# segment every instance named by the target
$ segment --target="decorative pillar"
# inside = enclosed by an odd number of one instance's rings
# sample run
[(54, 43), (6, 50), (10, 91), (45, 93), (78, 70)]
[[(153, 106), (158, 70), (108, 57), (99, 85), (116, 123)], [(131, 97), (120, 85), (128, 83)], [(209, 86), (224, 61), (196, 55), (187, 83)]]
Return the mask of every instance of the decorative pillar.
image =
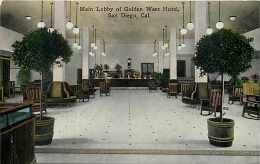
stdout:
[[(195, 1), (195, 13), (194, 17), (195, 23), (195, 45), (196, 45), (206, 32), (207, 26), (207, 19), (208, 11), (207, 13), (208, 6), (208, 2), (206, 1)], [(198, 83), (207, 83), (207, 75), (201, 76), (201, 72), (195, 65), (195, 82)]]
[[(55, 0), (55, 4), (54, 20), (54, 26), (56, 30), (58, 30), (66, 39), (66, 29), (65, 25), (66, 19), (66, 5), (65, 1), (61, 0)], [(56, 82), (54, 81), (60, 82), (65, 81), (65, 63), (61, 63), (62, 66), (60, 66), (57, 64), (53, 64), (53, 81)]]
[[(53, 98), (63, 98), (69, 96), (65, 94), (64, 87), (63, 83), (65, 82), (65, 67), (66, 67), (65, 63), (60, 60), (62, 59), (57, 59), (56, 61), (60, 63), (58, 64), (54, 63), (53, 66), (53, 81), (51, 86), (49, 95)], [(55, 0), (54, 3), (54, 8), (55, 6), (54, 13), (54, 28), (66, 38), (66, 29), (65, 25), (66, 19), (66, 4), (64, 0)]]
[(177, 57), (176, 42), (176, 29), (174, 28), (173, 27), (170, 31), (170, 44), (169, 42), (170, 54), (170, 80), (177, 80)]
[(88, 28), (84, 28), (82, 31), (82, 42), (81, 42), (83, 47), (82, 52), (82, 80), (87, 79), (89, 79), (89, 42), (90, 44), (89, 39), (89, 30)]

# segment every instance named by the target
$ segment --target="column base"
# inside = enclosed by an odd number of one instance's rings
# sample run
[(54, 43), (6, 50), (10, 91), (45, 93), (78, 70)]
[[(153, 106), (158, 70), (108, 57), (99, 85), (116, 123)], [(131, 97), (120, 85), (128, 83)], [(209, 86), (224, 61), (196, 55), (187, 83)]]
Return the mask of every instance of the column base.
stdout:
[(72, 96), (73, 95), (72, 91), (71, 91), (68, 83), (67, 82), (63, 82), (53, 81), (49, 89), (48, 96), (48, 97), (53, 98), (68, 98)]
[(176, 79), (170, 79), (169, 82), (172, 83), (177, 83), (179, 81)]
[(52, 82), (50, 89), (49, 87), (47, 102), (47, 106), (49, 107), (62, 106), (66, 106), (76, 102), (77, 101), (77, 97), (73, 95), (75, 94), (71, 91), (69, 84), (66, 82), (59, 82), (56, 81)]

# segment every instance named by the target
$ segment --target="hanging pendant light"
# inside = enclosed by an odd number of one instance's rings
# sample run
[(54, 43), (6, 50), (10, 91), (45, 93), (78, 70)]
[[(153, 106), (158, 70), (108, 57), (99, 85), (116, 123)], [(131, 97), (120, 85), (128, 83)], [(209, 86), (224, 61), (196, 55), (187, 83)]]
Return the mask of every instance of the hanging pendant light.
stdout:
[(76, 2), (76, 20), (75, 27), (73, 27), (73, 33), (75, 34), (79, 34), (78, 20), (78, 12), (79, 2)]
[(217, 16), (219, 16), (219, 20), (218, 21), (216, 24), (216, 28), (220, 30), (220, 29), (224, 28), (224, 24), (221, 20), (221, 11), (220, 4), (220, 0), (219, 0), (218, 7), (219, 11), (219, 15)]
[(71, 0), (69, 2), (69, 15), (68, 22), (66, 24), (66, 28), (69, 30), (71, 30), (74, 26), (71, 20), (71, 14), (72, 10), (71, 7), (72, 9), (72, 4)]
[(183, 49), (182, 48), (181, 39), (181, 32), (180, 31), (181, 29), (179, 27), (178, 33), (179, 31), (178, 35), (179, 34), (178, 38), (179, 38), (178, 42), (179, 41), (177, 48), (179, 50)]
[[(166, 51), (165, 56), (169, 56), (170, 55), (169, 48), (168, 46), (166, 49)], [(167, 42), (169, 42), (168, 39)]]
[(50, 4), (51, 10), (50, 8), (51, 12), (51, 23), (49, 29), (48, 27), (48, 32), (52, 33), (53, 31), (54, 33), (53, 20), (53, 7), (54, 3), (52, 1)]
[(92, 25), (92, 37), (91, 48), (94, 48), (95, 46), (95, 25)]
[(46, 25), (44, 21), (43, 20), (43, 0), (41, 2), (41, 18), (39, 23), (38, 21), (37, 27), (41, 29), (44, 28), (45, 28)]
[(103, 52), (100, 54), (105, 57), (106, 55), (106, 49), (105, 40), (103, 38)]
[(161, 46), (161, 49), (164, 50), (165, 50), (165, 45), (164, 47), (165, 41), (165, 26), (163, 26), (162, 31), (162, 42), (163, 42)]
[(91, 47), (94, 51), (95, 50), (97, 49), (96, 42), (96, 30), (95, 25), (92, 25), (92, 40)]
[(78, 46), (77, 49), (80, 50), (82, 49), (81, 42), (81, 30), (79, 30), (78, 42)]
[(164, 48), (167, 49), (169, 45), (168, 42), (168, 37), (167, 33), (168, 35), (168, 30), (166, 24), (165, 27), (165, 38), (166, 42), (164, 44)]
[(187, 47), (186, 46), (184, 38), (184, 34), (182, 37), (182, 41), (181, 46), (183, 48)]
[(78, 47), (77, 39), (77, 35), (75, 33), (74, 35), (74, 39), (73, 48), (77, 49)]
[(96, 42), (96, 27), (94, 30), (94, 45), (96, 45), (92, 48), (95, 50), (99, 49), (98, 48)]
[(156, 48), (157, 40), (154, 40), (154, 44), (153, 42), (154, 46), (154, 50), (152, 56), (155, 57), (158, 55)]
[(206, 29), (206, 33), (207, 35), (211, 35), (213, 32), (214, 31), (213, 28), (211, 28), (210, 22), (211, 24), (210, 17), (210, 2), (208, 2), (208, 28)]
[(89, 50), (89, 55), (93, 57), (95, 54), (94, 55), (93, 50), (91, 46), (91, 42), (89, 42), (89, 48), (90, 52)]
[[(181, 28), (179, 27), (178, 30), (178, 39), (179, 37), (178, 42), (177, 49), (180, 51), (182, 49), (181, 42)], [(180, 23), (180, 13), (178, 10), (178, 24), (181, 24)], [(180, 26), (181, 25), (177, 25), (179, 26)]]
[(185, 4), (186, 3), (182, 2), (182, 8), (183, 14), (182, 16), (183, 20), (182, 18), (182, 24), (181, 35), (186, 35), (188, 31), (187, 30), (184, 25), (185, 23), (185, 12), (184, 14), (185, 10), (184, 8), (186, 7), (184, 6)]
[(191, 2), (192, 4), (191, 0), (189, 2), (189, 11), (190, 13), (189, 22), (186, 27), (187, 27), (187, 29), (191, 31), (192, 30), (194, 29), (194, 24), (192, 23), (191, 16), (192, 11), (191, 10)]

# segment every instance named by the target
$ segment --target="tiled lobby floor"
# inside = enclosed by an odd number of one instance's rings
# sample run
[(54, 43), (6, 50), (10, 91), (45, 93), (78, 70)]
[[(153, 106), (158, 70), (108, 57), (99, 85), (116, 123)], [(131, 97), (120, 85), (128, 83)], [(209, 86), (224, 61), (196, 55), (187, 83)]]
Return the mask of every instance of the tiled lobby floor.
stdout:
[(232, 147), (228, 148), (219, 148), (212, 146), (208, 143), (207, 132), (207, 118), (212, 116), (201, 116), (198, 108), (193, 108), (182, 103), (180, 97), (178, 99), (172, 98), (167, 98), (165, 94), (158, 91), (150, 92), (147, 90), (112, 90), (111, 96), (106, 96), (100, 97), (98, 93), (95, 99), (91, 99), (90, 102), (80, 103), (72, 107), (65, 108), (55, 108), (47, 110), (49, 115), (55, 117), (55, 126), (54, 139), (52, 145), (40, 147), (43, 148), (79, 148), (84, 149), (95, 148), (124, 149), (174, 149), (219, 150), (223, 149), (228, 150), (260, 150), (260, 122), (256, 120), (251, 120), (241, 117), (242, 107), (240, 104), (228, 105), (229, 109), (226, 113), (226, 116), (235, 120), (235, 139)]

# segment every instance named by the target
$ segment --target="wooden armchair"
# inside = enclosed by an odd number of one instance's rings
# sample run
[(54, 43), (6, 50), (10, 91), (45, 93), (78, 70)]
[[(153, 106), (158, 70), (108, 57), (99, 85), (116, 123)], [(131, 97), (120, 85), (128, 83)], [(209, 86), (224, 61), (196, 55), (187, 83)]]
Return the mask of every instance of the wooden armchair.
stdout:
[(197, 102), (196, 96), (197, 92), (197, 84), (193, 83), (189, 83), (191, 84), (181, 84), (182, 100), (182, 102), (186, 104), (195, 105)]
[(78, 91), (77, 96), (77, 97), (79, 100), (80, 102), (82, 100), (84, 103), (86, 99), (88, 103), (89, 99), (90, 99), (90, 91), (88, 86), (85, 86), (83, 87)]
[(239, 101), (242, 105), (243, 101), (243, 91), (242, 87), (232, 87), (232, 89), (229, 95), (229, 101), (228, 99), (229, 104), (233, 104), (235, 100), (236, 101)]
[(169, 97), (174, 96), (177, 98), (178, 90), (178, 84), (176, 83), (169, 83), (169, 88), (167, 93), (167, 97), (171, 98)]
[(15, 89), (16, 91), (15, 82), (13, 81), (9, 81), (7, 85), (9, 86), (7, 86), (8, 88), (8, 97), (15, 97)]
[(42, 107), (43, 111), (47, 112), (46, 111), (46, 98), (45, 94), (41, 94), (40, 88), (38, 87), (26, 87), (23, 93), (23, 102), (26, 103), (31, 103), (32, 105), (32, 111), (35, 112), (40, 112), (40, 106), (41, 108), (40, 102), (40, 98), (42, 95)]
[[(213, 113), (214, 112), (215, 117), (216, 115), (217, 114), (215, 113), (220, 112), (221, 108), (222, 98), (222, 90), (220, 89), (210, 89), (209, 93), (210, 93), (209, 99), (201, 99), (201, 113), (199, 114), (204, 115), (209, 115)], [(209, 114), (205, 114), (202, 112), (207, 111), (208, 113)]]
[(243, 109), (242, 116), (243, 117), (251, 119), (259, 120), (260, 118), (260, 96), (247, 96), (244, 105)]

